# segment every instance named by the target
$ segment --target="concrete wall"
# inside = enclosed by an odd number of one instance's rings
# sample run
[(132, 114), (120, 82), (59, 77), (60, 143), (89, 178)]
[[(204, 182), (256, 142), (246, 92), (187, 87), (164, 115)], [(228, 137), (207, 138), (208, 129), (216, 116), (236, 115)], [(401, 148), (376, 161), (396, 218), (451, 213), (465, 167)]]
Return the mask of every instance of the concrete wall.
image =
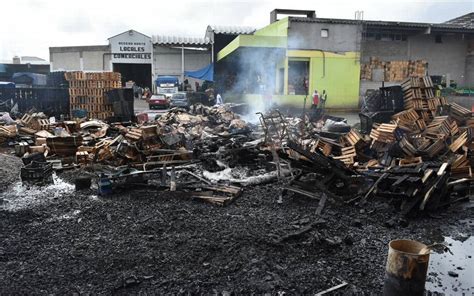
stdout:
[(465, 85), (469, 87), (474, 88), (474, 37), (471, 37), (468, 41), (467, 55), (466, 59), (465, 74)]
[(461, 86), (465, 86), (465, 70), (467, 50), (467, 44), (466, 40), (463, 40), (461, 35), (442, 35), (442, 43), (435, 43), (435, 35), (418, 35), (408, 39), (409, 51), (409, 55), (410, 59), (425, 59), (428, 63), (428, 71), (429, 75), (448, 75)]
[(51, 69), (52, 71), (63, 70), (69, 71), (72, 70), (81, 70), (80, 61), (80, 52), (61, 52), (59, 53), (50, 53), (50, 61)]
[[(290, 22), (290, 24), (288, 31), (288, 49), (318, 49), (326, 51), (339, 52), (352, 52), (357, 51), (360, 46), (360, 28), (358, 31), (358, 25), (312, 23), (308, 22)], [(329, 34), (327, 38), (321, 36), (321, 29), (328, 29)]]
[[(50, 48), (50, 59), (52, 66), (52, 70), (63, 70), (104, 71), (111, 71), (110, 59), (111, 61), (110, 51), (108, 46), (79, 46), (77, 47), (54, 47)], [(160, 75), (169, 75), (181, 77), (182, 72), (181, 61), (181, 48), (173, 48), (158, 46), (154, 46), (154, 70), (155, 76)], [(185, 71), (190, 70), (196, 70), (208, 65), (211, 61), (211, 50), (197, 50), (185, 49)], [(82, 59), (82, 68), (81, 65), (81, 57)]]
[(407, 60), (409, 55), (408, 48), (408, 41), (387, 41), (371, 40), (367, 40), (362, 43), (362, 49), (361, 62), (365, 63), (369, 62), (370, 57), (379, 57), (382, 61), (403, 60)]
[(101, 51), (85, 51), (87, 52), (83, 52), (83, 65), (85, 70), (93, 71), (97, 71), (110, 70), (110, 60), (111, 56), (107, 53), (109, 52)]
[(471, 79), (465, 80), (466, 76), (471, 77), (472, 66), (466, 67), (468, 61), (466, 61), (468, 40), (462, 38), (462, 34), (452, 35), (442, 35), (442, 43), (435, 43), (435, 34), (424, 35), (423, 34), (408, 36), (407, 41), (386, 41), (368, 40), (363, 42), (361, 59), (362, 63), (367, 63), (370, 57), (379, 57), (382, 61), (403, 60), (426, 60), (428, 63), (428, 73), (431, 75), (448, 75), (461, 86), (472, 84)]
[(55, 71), (58, 70), (66, 70), (101, 71), (105, 70), (110, 71), (110, 54), (109, 48), (106, 44), (105, 46), (85, 46), (63, 47), (50, 47), (50, 56), (51, 70)]
[[(154, 53), (154, 70), (155, 76), (169, 75), (181, 77), (182, 71), (181, 48), (171, 48), (159, 46), (155, 46)], [(197, 70), (206, 66), (211, 62), (211, 50), (193, 50), (184, 48), (184, 71)]]
[(466, 72), (465, 79), (465, 86), (469, 87), (474, 88), (474, 55), (468, 55), (466, 58), (466, 65), (465, 74)]

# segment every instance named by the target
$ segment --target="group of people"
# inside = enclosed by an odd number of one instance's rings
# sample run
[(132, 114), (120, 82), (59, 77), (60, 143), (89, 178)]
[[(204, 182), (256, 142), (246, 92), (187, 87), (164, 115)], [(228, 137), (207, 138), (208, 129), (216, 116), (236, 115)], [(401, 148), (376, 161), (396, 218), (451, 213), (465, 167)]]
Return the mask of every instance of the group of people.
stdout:
[(150, 98), (152, 94), (151, 90), (147, 87), (143, 88), (134, 83), (132, 88), (133, 90), (133, 94), (135, 99), (143, 99)]
[(327, 98), (327, 94), (325, 90), (324, 89), (321, 95), (320, 95), (316, 89), (313, 93), (312, 98), (312, 104), (311, 109), (318, 109), (318, 105), (320, 109), (324, 109)]

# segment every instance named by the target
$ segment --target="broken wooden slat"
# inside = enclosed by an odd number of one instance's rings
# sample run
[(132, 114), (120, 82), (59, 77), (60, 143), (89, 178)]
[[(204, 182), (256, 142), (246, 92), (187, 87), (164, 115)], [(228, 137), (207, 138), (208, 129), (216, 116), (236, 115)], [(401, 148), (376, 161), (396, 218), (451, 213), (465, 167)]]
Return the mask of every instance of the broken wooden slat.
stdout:
[(460, 135), (449, 147), (449, 149), (453, 152), (455, 152), (464, 145), (467, 141), (467, 131), (466, 131)]

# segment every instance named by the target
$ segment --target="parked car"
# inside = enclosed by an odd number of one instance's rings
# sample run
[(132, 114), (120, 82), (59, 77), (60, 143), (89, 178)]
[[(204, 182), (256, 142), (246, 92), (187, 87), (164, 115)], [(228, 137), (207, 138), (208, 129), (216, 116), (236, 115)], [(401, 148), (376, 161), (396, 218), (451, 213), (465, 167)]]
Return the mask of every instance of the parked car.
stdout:
[(189, 107), (189, 101), (187, 97), (187, 93), (183, 92), (179, 92), (172, 95), (170, 103), (170, 107), (182, 107), (186, 108)]
[(170, 107), (170, 100), (166, 98), (167, 97), (163, 94), (154, 94), (156, 95), (152, 95), (148, 101), (150, 110), (151, 109), (160, 108), (166, 109)]

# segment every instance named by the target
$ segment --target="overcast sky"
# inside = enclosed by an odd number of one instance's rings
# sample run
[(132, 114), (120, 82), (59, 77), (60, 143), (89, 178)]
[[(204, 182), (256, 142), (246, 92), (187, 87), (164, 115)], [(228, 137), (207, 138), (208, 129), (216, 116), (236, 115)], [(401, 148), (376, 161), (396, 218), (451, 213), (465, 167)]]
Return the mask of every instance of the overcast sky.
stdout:
[(111, 1), (89, 0), (72, 1), (62, 0), (5, 0), (1, 2), (2, 12), (0, 18), (0, 60), (10, 60), (14, 55), (25, 56), (36, 56), (49, 60), (49, 46), (96, 45), (107, 44), (107, 38), (132, 28), (148, 35), (204, 36), (207, 25), (242, 25), (260, 28), (268, 24), (270, 11), (276, 8), (307, 9), (315, 10), (318, 17), (345, 18), (354, 18), (355, 10), (363, 10), (365, 20), (391, 20), (429, 22), (438, 23), (474, 11), (474, 0), (440, 1), (410, 0), (385, 1), (359, 0), (345, 1), (341, 0), (319, 1), (280, 0), (260, 1), (256, 0), (234, 1), (230, 0), (198, 1), (176, 0), (172, 1), (160, 0), (135, 1), (115, 0)]

